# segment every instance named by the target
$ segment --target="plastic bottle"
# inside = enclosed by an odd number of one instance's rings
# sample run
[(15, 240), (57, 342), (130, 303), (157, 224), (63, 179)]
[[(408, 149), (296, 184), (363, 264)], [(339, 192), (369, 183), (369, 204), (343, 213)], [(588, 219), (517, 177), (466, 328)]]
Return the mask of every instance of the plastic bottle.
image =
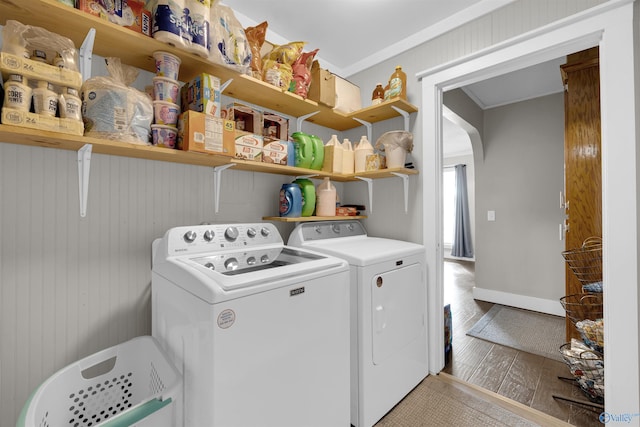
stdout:
[(362, 136), (354, 151), (355, 165), (355, 173), (365, 172), (366, 168), (366, 159), (368, 155), (372, 155), (374, 151), (372, 146), (368, 140), (366, 136)]
[(12, 108), (23, 111), (29, 111), (31, 104), (32, 89), (28, 85), (26, 77), (18, 74), (11, 74), (5, 82), (4, 87), (5, 94), (4, 103), (4, 107)]
[(337, 135), (332, 135), (330, 139), (327, 143), (324, 148), (324, 155), (325, 159), (322, 170), (326, 172), (337, 173), (342, 173), (343, 150), (342, 146), (337, 138)]
[(316, 170), (321, 170), (323, 166), (324, 160), (324, 145), (322, 139), (315, 135), (310, 135), (312, 143), (313, 151), (313, 158), (309, 168)]
[(354, 152), (350, 140), (345, 138), (342, 145), (343, 151), (342, 174), (353, 174), (354, 172), (355, 161), (354, 158)]
[(401, 99), (406, 100), (406, 73), (403, 72), (401, 66), (397, 65), (394, 72), (391, 76), (389, 86), (389, 99), (398, 97)]
[(310, 168), (311, 164), (313, 160), (313, 144), (312, 140), (308, 134), (301, 132), (294, 132), (291, 136), (294, 142), (295, 152), (295, 166), (302, 168)]
[(386, 102), (386, 100), (390, 99), (390, 85), (388, 82), (387, 84), (384, 88), (384, 99)]
[(316, 206), (316, 189), (312, 181), (308, 179), (304, 178), (299, 178), (294, 181), (300, 186), (302, 193), (302, 197), (303, 201), (301, 215), (303, 217), (307, 217), (312, 216)]
[(385, 93), (383, 86), (382, 88), (382, 83), (377, 83), (377, 84), (372, 94), (372, 105), (377, 105), (383, 102)]
[(56, 115), (58, 100), (58, 95), (53, 90), (53, 85), (45, 81), (39, 81), (37, 89), (33, 89), (33, 97), (34, 109), (37, 114), (53, 117)]
[(279, 215), (282, 217), (300, 217), (302, 212), (302, 191), (300, 186), (296, 183), (289, 183), (282, 185), (279, 195)]
[(337, 195), (335, 188), (328, 177), (325, 177), (322, 183), (318, 185), (316, 193), (317, 194), (316, 215), (319, 216), (336, 216), (336, 205)]
[(81, 107), (82, 103), (75, 88), (67, 87), (63, 94), (60, 94), (59, 98), (60, 114), (61, 118), (68, 118), (78, 120), (82, 120), (81, 113)]

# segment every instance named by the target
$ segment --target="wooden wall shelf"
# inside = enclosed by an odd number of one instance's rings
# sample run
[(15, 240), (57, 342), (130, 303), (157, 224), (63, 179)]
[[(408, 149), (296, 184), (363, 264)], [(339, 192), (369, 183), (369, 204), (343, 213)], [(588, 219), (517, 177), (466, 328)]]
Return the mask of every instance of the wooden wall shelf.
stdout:
[(290, 217), (268, 216), (263, 217), (262, 219), (268, 221), (275, 221), (291, 223), (292, 222), (301, 222), (324, 221), (339, 221), (343, 220), (364, 219), (368, 217), (360, 215), (358, 216), (321, 216), (299, 217)]

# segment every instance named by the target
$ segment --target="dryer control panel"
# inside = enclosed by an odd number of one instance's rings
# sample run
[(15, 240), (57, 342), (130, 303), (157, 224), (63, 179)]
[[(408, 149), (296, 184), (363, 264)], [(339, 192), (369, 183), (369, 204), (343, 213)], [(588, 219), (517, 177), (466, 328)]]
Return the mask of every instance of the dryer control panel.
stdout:
[(366, 232), (363, 225), (357, 220), (345, 221), (325, 221), (304, 223), (299, 225), (290, 236), (288, 245), (296, 246), (303, 242), (336, 238), (358, 236), (366, 236)]

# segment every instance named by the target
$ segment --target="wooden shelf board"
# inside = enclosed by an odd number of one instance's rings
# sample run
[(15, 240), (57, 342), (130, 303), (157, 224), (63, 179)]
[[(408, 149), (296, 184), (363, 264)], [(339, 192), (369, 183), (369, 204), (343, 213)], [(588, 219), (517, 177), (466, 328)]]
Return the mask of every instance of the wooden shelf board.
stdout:
[(323, 221), (336, 221), (356, 219), (366, 219), (367, 216), (358, 215), (360, 216), (321, 216), (299, 217), (288, 217), (270, 216), (266, 216), (261, 219), (269, 221), (290, 222), (300, 222)]
[(282, 90), (267, 83), (239, 73), (229, 68), (215, 64), (203, 58), (84, 12), (65, 5), (55, 0), (31, 0), (13, 1), (1, 0), (0, 5), (0, 24), (4, 25), (7, 19), (12, 19), (62, 34), (72, 40), (77, 47), (81, 46), (87, 34), (92, 27), (96, 30), (93, 52), (103, 57), (119, 57), (123, 63), (155, 73), (154, 51), (161, 50), (175, 54), (181, 58), (180, 80), (187, 81), (199, 74), (205, 72), (220, 78), (222, 82), (232, 80), (224, 93), (229, 96), (255, 104), (266, 110), (298, 117), (317, 111), (308, 121), (324, 127), (342, 131), (362, 126), (354, 117), (371, 123), (400, 115), (390, 106), (394, 105), (410, 113), (419, 111), (416, 107), (399, 99), (387, 101), (380, 105), (368, 107), (350, 114), (344, 114), (310, 100), (306, 100), (297, 95)]

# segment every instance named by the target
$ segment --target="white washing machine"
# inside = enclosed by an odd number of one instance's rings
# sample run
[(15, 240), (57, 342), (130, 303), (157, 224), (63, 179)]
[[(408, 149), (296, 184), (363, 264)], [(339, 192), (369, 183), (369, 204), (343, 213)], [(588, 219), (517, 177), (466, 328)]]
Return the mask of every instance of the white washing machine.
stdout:
[(350, 264), (351, 306), (351, 424), (357, 427), (371, 427), (428, 375), (426, 312), (427, 302), (425, 255), (424, 245), (384, 238), (369, 237), (361, 223), (356, 220), (341, 221), (311, 222), (298, 224), (289, 238), (288, 245), (307, 249), (345, 259)]
[(183, 375), (183, 401), (177, 406), (184, 427), (307, 427), (348, 426), (350, 419), (349, 396), (350, 375), (349, 310), (349, 266), (344, 260), (298, 248), (286, 247), (273, 223), (205, 225), (172, 228), (153, 243), (152, 288), (152, 332)]

